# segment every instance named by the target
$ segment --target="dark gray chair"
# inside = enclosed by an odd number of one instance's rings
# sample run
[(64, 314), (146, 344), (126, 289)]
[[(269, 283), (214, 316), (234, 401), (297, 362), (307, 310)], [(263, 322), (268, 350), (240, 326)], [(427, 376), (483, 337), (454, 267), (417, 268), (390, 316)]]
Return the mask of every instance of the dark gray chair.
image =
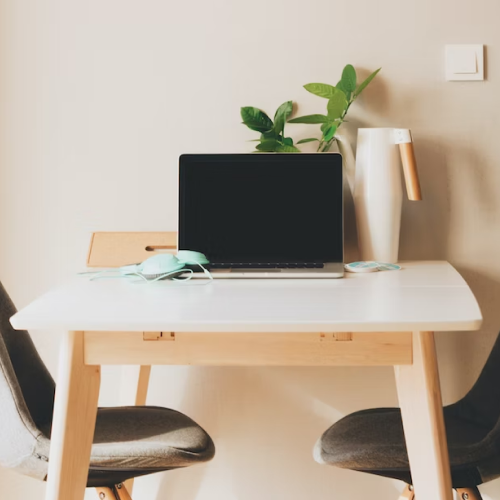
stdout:
[[(482, 499), (476, 486), (500, 477), (500, 334), (479, 378), (473, 387), (464, 398), (453, 404), (444, 408), (444, 414), (451, 467), (452, 485), (465, 500)], [(329, 428), (320, 438), (315, 449), (315, 457), (317, 461), (344, 468), (399, 479), (407, 483), (407, 488), (402, 498), (413, 498), (412, 482), (404, 436), (400, 410), (396, 408), (380, 408), (356, 412), (345, 417)]]
[[(87, 486), (98, 488), (100, 498), (124, 500), (131, 498), (122, 483), (129, 479), (148, 474), (187, 466), (208, 461), (214, 456), (215, 450), (213, 442), (208, 434), (190, 418), (179, 412), (161, 407), (137, 406), (138, 407), (99, 408), (98, 411)], [(55, 383), (38, 354), (27, 331), (14, 331), (8, 319), (17, 311), (0, 282), (0, 464), (26, 475), (43, 480), (47, 478), (55, 387)]]

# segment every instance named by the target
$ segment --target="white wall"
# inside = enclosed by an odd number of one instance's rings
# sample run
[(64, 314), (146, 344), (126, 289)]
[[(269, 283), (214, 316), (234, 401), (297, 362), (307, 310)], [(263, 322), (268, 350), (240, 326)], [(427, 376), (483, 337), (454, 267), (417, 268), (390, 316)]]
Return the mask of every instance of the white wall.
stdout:
[[(475, 379), (500, 325), (500, 264), (498, 260), (500, 207), (496, 190), (500, 180), (499, 101), (500, 61), (499, 3), (495, 0), (359, 0), (355, 2), (324, 0), (249, 0), (134, 1), (128, 0), (3, 0), (0, 6), (0, 277), (20, 307), (83, 268), (91, 230), (174, 230), (176, 226), (177, 157), (186, 152), (248, 152), (253, 134), (240, 125), (239, 106), (256, 105), (271, 112), (287, 98), (300, 102), (300, 112), (321, 112), (325, 102), (306, 93), (300, 86), (313, 81), (336, 83), (344, 64), (353, 63), (362, 75), (382, 65), (380, 76), (353, 107), (347, 130), (354, 131), (359, 125), (412, 127), (425, 197), (424, 203), (405, 206), (402, 258), (447, 258), (460, 269), (477, 295), (486, 319), (482, 333), (437, 336), (446, 402), (461, 396)], [(217, 457), (208, 465), (137, 480), (136, 499), (218, 500), (363, 498), (370, 490), (373, 500), (397, 497), (398, 482), (316, 465), (310, 453), (317, 436), (342, 415), (365, 407), (397, 404), (392, 372), (386, 368), (312, 369), (234, 369), (167, 367), (154, 368), (149, 403), (180, 408), (204, 425), (217, 442)], [(487, 45), (487, 81), (480, 83), (445, 83), (443, 76), (443, 51), (445, 43), (483, 43)], [(1, 496), (13, 500), (43, 497), (44, 485), (3, 470), (0, 474)], [(35, 342), (55, 375), (59, 332), (35, 333)], [(115, 405), (119, 370), (104, 371), (102, 403)], [(309, 136), (314, 129), (291, 125), (289, 131), (297, 138)], [(481, 490), (493, 497), (500, 495), (499, 481)]]

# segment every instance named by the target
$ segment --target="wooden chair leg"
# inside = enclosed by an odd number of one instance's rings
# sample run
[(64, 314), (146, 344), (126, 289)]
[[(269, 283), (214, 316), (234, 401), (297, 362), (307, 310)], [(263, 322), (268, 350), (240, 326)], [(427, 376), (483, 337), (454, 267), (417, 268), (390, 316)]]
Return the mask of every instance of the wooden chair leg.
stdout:
[(399, 500), (414, 500), (415, 496), (413, 488), (411, 485), (407, 485), (405, 489), (401, 494), (399, 498)]
[(125, 484), (122, 483), (115, 486), (115, 492), (117, 499), (118, 500), (132, 500), (132, 499), (125, 485)]
[(96, 489), (100, 500), (132, 500), (132, 499), (127, 489), (123, 483), (121, 483), (116, 485), (112, 488), (102, 487)]
[(482, 500), (482, 498), (479, 491), (477, 487), (472, 487), (474, 488), (457, 488), (456, 491), (457, 491), (459, 500)]
[(114, 491), (110, 488), (100, 487), (95, 489), (97, 490), (96, 491), (100, 500), (117, 500), (117, 496), (116, 498)]
[[(136, 406), (145, 406), (147, 395), (151, 371), (151, 366), (129, 366), (127, 365), (122, 367), (122, 384), (120, 392), (121, 406), (128, 406), (132, 404)], [(123, 483), (131, 496), (133, 492), (134, 479), (132, 478)]]

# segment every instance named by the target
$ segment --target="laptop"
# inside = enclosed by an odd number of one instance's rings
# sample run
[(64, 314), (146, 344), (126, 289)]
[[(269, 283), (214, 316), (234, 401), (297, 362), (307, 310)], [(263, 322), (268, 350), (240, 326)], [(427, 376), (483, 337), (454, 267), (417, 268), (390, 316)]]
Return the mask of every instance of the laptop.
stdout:
[[(250, 154), (190, 154), (181, 156), (179, 162), (179, 250), (192, 250), (204, 253), (210, 261), (209, 269), (214, 278), (339, 278), (344, 275), (343, 260), (343, 188), (342, 157), (339, 153), (298, 154), (254, 153)], [(203, 273), (194, 272), (193, 277), (204, 277)]]

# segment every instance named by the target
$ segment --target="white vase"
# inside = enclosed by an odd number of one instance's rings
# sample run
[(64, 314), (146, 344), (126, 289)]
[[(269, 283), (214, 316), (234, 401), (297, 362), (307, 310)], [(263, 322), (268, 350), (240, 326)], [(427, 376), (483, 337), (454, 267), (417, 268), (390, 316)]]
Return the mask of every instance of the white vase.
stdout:
[(403, 191), (398, 147), (394, 140), (394, 128), (373, 128), (371, 129), (359, 129), (356, 157), (356, 166), (353, 197), (355, 206), (359, 246), (362, 260), (394, 263), (398, 261), (399, 240)]
[(403, 193), (400, 163), (400, 155), (402, 160), (410, 200), (421, 200), (420, 190), (410, 131), (406, 129), (382, 128), (364, 128), (358, 130), (356, 161), (349, 143), (341, 136), (337, 137), (339, 149), (343, 157), (345, 174), (352, 191), (355, 208), (360, 256), (361, 260), (394, 263), (398, 262), (399, 241)]

